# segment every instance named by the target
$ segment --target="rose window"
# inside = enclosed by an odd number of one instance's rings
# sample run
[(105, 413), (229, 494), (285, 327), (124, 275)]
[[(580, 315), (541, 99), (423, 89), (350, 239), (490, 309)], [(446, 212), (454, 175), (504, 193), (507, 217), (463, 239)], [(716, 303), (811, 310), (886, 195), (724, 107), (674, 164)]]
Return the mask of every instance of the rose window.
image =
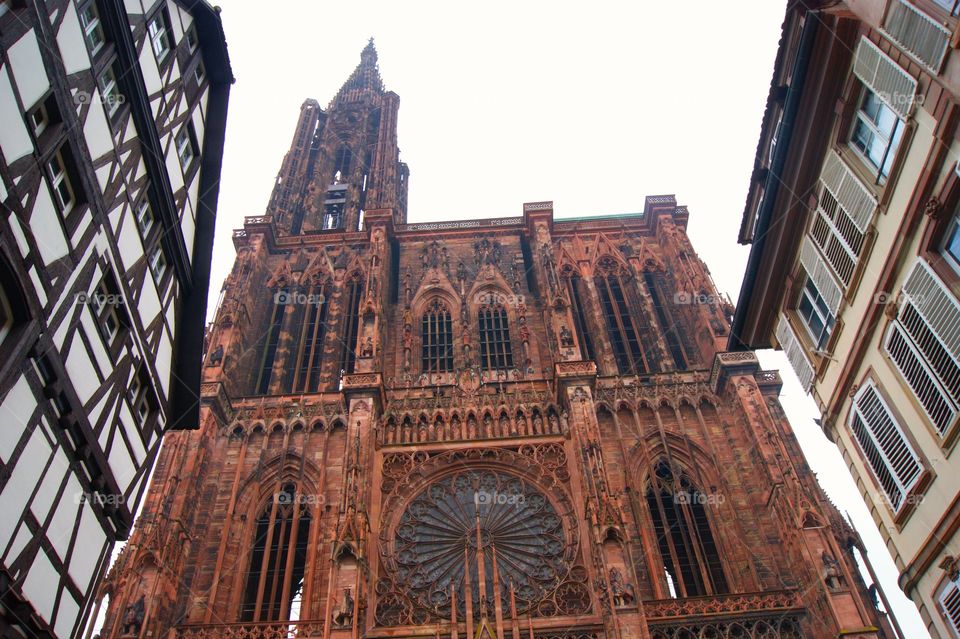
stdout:
[(513, 585), (519, 613), (537, 604), (558, 585), (569, 569), (564, 553), (566, 545), (562, 522), (551, 502), (534, 486), (516, 476), (494, 470), (465, 470), (434, 482), (411, 501), (397, 523), (394, 542), (396, 568), (395, 583), (402, 586), (412, 600), (444, 617), (450, 616), (451, 595), (457, 598), (458, 618), (465, 614), (466, 573), (469, 569), (474, 614), (479, 614), (478, 555), (482, 554), (487, 596), (492, 612), (495, 551), (501, 601), (505, 611), (509, 609), (509, 587)]

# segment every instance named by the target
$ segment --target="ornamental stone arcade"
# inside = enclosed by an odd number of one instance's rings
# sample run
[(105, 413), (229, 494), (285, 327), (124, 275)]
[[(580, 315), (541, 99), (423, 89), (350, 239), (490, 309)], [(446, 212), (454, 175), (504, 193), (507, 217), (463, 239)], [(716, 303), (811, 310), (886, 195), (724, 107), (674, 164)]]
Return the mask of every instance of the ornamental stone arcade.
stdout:
[(723, 353), (733, 307), (720, 296), (686, 236), (687, 210), (671, 196), (647, 197), (642, 214), (555, 220), (551, 202), (527, 203), (518, 217), (419, 224), (406, 222), (407, 166), (400, 161), (396, 137), (398, 96), (383, 89), (371, 41), (358, 66), (325, 111), (313, 99), (305, 102), (267, 210), (233, 233), (237, 258), (206, 340), (200, 429), (167, 434), (145, 507), (132, 536), (98, 594), (110, 602), (102, 637), (255, 638), (425, 637), (511, 639), (888, 637), (895, 637), (860, 576), (853, 556), (863, 545), (817, 484), (778, 401), (778, 373), (761, 370), (754, 353)]

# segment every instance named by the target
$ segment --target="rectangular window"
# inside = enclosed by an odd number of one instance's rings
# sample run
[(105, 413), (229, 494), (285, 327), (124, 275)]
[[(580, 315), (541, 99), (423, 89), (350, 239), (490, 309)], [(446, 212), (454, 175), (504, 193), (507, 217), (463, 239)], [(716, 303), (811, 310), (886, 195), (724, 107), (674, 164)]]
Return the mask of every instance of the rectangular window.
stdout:
[(75, 192), (67, 168), (65, 145), (63, 145), (55, 153), (47, 163), (48, 176), (51, 182), (55, 198), (62, 215), (67, 215), (73, 208), (76, 203)]
[(193, 139), (192, 123), (187, 123), (178, 133), (175, 139), (177, 151), (183, 170), (186, 171), (192, 162), (196, 154), (195, 151)]
[(885, 350), (941, 436), (945, 436), (956, 418), (960, 404), (960, 305), (950, 290), (922, 259), (917, 259), (903, 286), (903, 299), (896, 319), (891, 325), (885, 343)]
[(941, 252), (954, 269), (960, 271), (960, 211), (957, 211), (952, 218), (945, 234)]
[(199, 45), (198, 35), (196, 30), (195, 25), (191, 25), (187, 30), (185, 36), (188, 46), (190, 52), (192, 53), (196, 51)]
[(151, 387), (146, 377), (145, 371), (142, 367), (138, 367), (134, 372), (127, 394), (128, 400), (135, 419), (140, 426), (144, 426), (147, 422), (153, 410), (153, 406), (154, 402)]
[(120, 92), (115, 74), (112, 66), (106, 68), (97, 81), (101, 94), (101, 98), (108, 113), (108, 117), (112, 117), (118, 110), (123, 101), (123, 97)]
[(948, 582), (940, 595), (939, 603), (949, 627), (952, 629), (956, 636), (960, 636), (960, 584), (955, 580)]
[(137, 226), (143, 240), (146, 240), (153, 225), (154, 221), (154, 216), (148, 200), (145, 196), (135, 205), (135, 210)]
[(158, 62), (162, 62), (170, 52), (170, 42), (169, 31), (164, 12), (161, 11), (148, 21), (148, 33), (154, 53)]
[(807, 329), (816, 350), (822, 350), (828, 341), (835, 323), (835, 318), (811, 278), (807, 277), (797, 305), (797, 312)]
[(855, 395), (849, 418), (849, 423), (855, 439), (866, 461), (884, 492), (891, 508), (898, 514), (906, 502), (906, 497), (920, 479), (923, 469), (919, 456), (915, 452), (889, 407), (872, 381), (866, 381)]
[(157, 243), (152, 250), (149, 257), (149, 265), (158, 286), (160, 285), (167, 268), (167, 260), (160, 243)]
[(105, 38), (103, 29), (97, 8), (95, 2), (91, 2), (79, 11), (81, 24), (83, 31), (84, 37), (91, 55), (94, 56), (101, 50), (105, 43)]
[(108, 346), (112, 346), (122, 326), (121, 314), (118, 310), (121, 304), (121, 296), (115, 287), (109, 285), (106, 278), (100, 282), (91, 299), (91, 306), (104, 339)]
[(49, 115), (46, 108), (46, 105), (42, 103), (30, 113), (30, 123), (35, 136), (38, 137), (45, 131), (49, 123)]
[(877, 184), (883, 184), (889, 176), (890, 170), (903, 133), (904, 125), (895, 112), (881, 100), (877, 94), (865, 86), (853, 126), (850, 143), (877, 175)]
[(194, 70), (194, 78), (198, 86), (205, 80), (205, 69), (202, 61), (198, 61), (198, 62)]

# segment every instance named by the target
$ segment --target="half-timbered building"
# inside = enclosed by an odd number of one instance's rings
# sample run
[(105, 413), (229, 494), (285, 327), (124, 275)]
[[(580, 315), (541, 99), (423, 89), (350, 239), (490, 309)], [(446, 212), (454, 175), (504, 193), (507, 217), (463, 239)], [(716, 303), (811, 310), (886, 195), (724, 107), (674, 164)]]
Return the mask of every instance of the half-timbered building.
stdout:
[(208, 3), (196, 0), (5, 0), (0, 3), (0, 543), (0, 632), (5, 636), (69, 637), (78, 635), (94, 588), (106, 569), (114, 543), (128, 535), (165, 429), (197, 427), (199, 371), (227, 103), (232, 76), (219, 14)]

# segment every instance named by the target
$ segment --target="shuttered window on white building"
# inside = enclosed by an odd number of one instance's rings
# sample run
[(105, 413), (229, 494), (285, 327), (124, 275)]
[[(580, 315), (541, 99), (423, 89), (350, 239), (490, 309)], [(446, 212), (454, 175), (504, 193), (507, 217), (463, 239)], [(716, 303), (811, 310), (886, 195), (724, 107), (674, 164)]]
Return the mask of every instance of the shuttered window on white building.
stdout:
[(956, 581), (950, 581), (941, 593), (939, 601), (941, 607), (948, 624), (955, 634), (955, 636), (960, 636), (960, 584)]
[(798, 377), (804, 391), (809, 392), (814, 378), (814, 369), (807, 357), (801, 342), (794, 332), (785, 315), (781, 314), (776, 331), (776, 337), (781, 347)]
[(950, 31), (906, 0), (893, 0), (890, 4), (887, 16), (882, 29), (906, 51), (932, 71), (939, 72), (949, 47)]
[(816, 210), (809, 234), (845, 290), (850, 285), (864, 248), (866, 233), (877, 207), (877, 201), (869, 190), (846, 164), (836, 151), (831, 151), (826, 157), (820, 178), (820, 193)]
[(913, 449), (885, 401), (872, 381), (868, 381), (858, 391), (854, 398), (849, 419), (849, 425), (863, 456), (876, 478), (893, 510), (898, 513), (905, 504), (905, 498), (920, 479), (923, 469), (920, 459)]
[(960, 305), (954, 295), (923, 259), (918, 259), (905, 280), (902, 291), (903, 295), (896, 320), (891, 324), (885, 343), (885, 350), (911, 389), (940, 435), (946, 435), (957, 415), (960, 402)]
[(910, 114), (917, 89), (917, 81), (866, 37), (862, 36), (855, 52), (853, 70), (854, 75), (872, 91), (902, 119), (906, 120)]
[(836, 282), (830, 269), (813, 242), (810, 236), (806, 236), (801, 246), (800, 262), (807, 274), (814, 284), (832, 314), (836, 317), (841, 302), (843, 298), (843, 292)]

